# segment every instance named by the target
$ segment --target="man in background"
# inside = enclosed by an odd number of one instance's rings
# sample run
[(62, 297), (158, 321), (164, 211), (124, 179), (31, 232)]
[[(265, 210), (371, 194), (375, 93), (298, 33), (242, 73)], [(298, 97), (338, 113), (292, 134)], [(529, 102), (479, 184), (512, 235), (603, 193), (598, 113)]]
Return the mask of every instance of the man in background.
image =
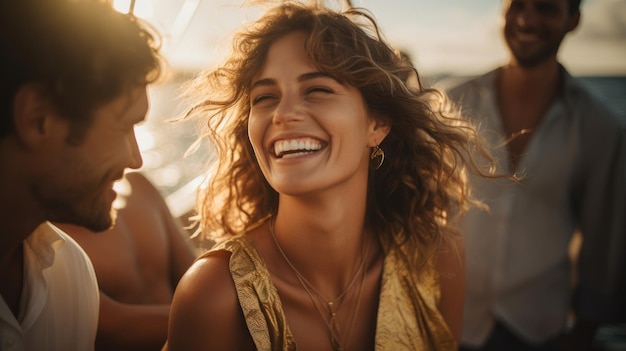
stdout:
[(101, 293), (100, 319), (96, 341), (96, 350), (160, 350), (164, 344), (167, 337), (167, 329), (170, 305), (175, 288), (180, 278), (197, 256), (189, 242), (189, 236), (178, 222), (171, 214), (162, 196), (149, 180), (139, 172), (128, 172), (118, 188), (119, 209), (115, 226), (103, 233), (96, 235), (86, 228), (69, 224), (58, 224), (58, 226), (72, 236), (88, 254), (94, 266)]
[(21, 0), (0, 2), (0, 71), (0, 212), (2, 227), (0, 237), (0, 349), (37, 350), (93, 350), (98, 320), (99, 296), (95, 274), (88, 257), (75, 241), (48, 221), (71, 222), (97, 232), (108, 229), (114, 221), (110, 206), (116, 195), (112, 188), (114, 182), (121, 178), (127, 168), (139, 168), (142, 163), (133, 128), (145, 118), (149, 106), (145, 87), (157, 79), (161, 68), (156, 36), (136, 19), (119, 13), (103, 2), (58, 0)]
[[(508, 64), (450, 90), (450, 96), (462, 105), (464, 114), (479, 123), (486, 138), (493, 144), (499, 172), (517, 176), (520, 181), (473, 179), (474, 193), (490, 207), (489, 211), (473, 209), (459, 223), (466, 241), (466, 293), (462, 345), (464, 350), (590, 350), (598, 323), (624, 320), (626, 313), (626, 271), (625, 265), (626, 239), (626, 134), (618, 119), (583, 87), (556, 59), (563, 38), (578, 26), (580, 19), (580, 0), (504, 0), (503, 5), (503, 35), (510, 53)], [(577, 285), (571, 286), (568, 246), (575, 231), (582, 232), (583, 242), (578, 258)]]

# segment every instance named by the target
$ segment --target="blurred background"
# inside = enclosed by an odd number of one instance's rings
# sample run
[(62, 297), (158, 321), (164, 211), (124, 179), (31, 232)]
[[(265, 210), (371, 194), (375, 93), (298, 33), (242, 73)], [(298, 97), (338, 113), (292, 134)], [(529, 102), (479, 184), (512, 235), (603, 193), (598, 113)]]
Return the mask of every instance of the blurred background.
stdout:
[[(186, 122), (168, 123), (184, 109), (183, 101), (179, 99), (180, 85), (202, 70), (217, 64), (229, 51), (231, 33), (242, 24), (260, 15), (260, 8), (247, 6), (243, 0), (114, 0), (114, 6), (121, 12), (127, 12), (132, 5), (135, 14), (151, 23), (162, 34), (164, 54), (173, 73), (166, 82), (150, 87), (151, 107), (147, 121), (136, 130), (145, 161), (142, 170), (159, 188), (167, 198), (175, 215), (185, 213), (193, 203), (199, 175), (204, 173), (208, 152), (202, 151), (184, 158), (185, 150), (196, 140), (196, 127)], [(411, 56), (426, 84), (438, 85), (480, 74), (503, 63), (507, 56), (501, 36), (499, 19), (501, 0), (352, 0), (353, 6), (367, 8), (376, 17), (385, 36), (393, 43)], [(561, 50), (560, 59), (573, 75), (580, 77), (624, 118), (626, 114), (626, 0), (583, 0), (581, 24), (575, 32), (568, 36)]]
[[(185, 157), (185, 152), (197, 139), (196, 126), (186, 122), (170, 122), (185, 109), (184, 102), (179, 97), (181, 85), (203, 70), (212, 67), (228, 55), (231, 35), (240, 25), (256, 18), (260, 13), (260, 9), (246, 6), (244, 0), (113, 0), (116, 8), (121, 12), (127, 12), (133, 6), (135, 15), (149, 21), (163, 37), (163, 50), (172, 74), (166, 81), (150, 88), (151, 108), (146, 122), (137, 128), (137, 136), (144, 159), (142, 171), (163, 193), (174, 216), (185, 218), (194, 206), (196, 190), (207, 170), (205, 165), (209, 156), (207, 145), (200, 145), (200, 151)], [(502, 0), (352, 0), (353, 6), (366, 8), (375, 16), (385, 36), (400, 49), (409, 54), (421, 75), (425, 84), (442, 87), (453, 82), (481, 74), (504, 63), (507, 56), (501, 35), (499, 17)], [(583, 0), (581, 25), (567, 37), (560, 51), (560, 60), (573, 75), (579, 78), (626, 121), (626, 0)], [(602, 328), (598, 338), (598, 350), (626, 350), (626, 326)]]
[[(374, 14), (386, 35), (393, 43), (411, 53), (421, 71), (426, 74), (478, 74), (502, 62), (506, 55), (501, 40), (498, 17), (502, 1), (493, 0), (351, 0), (354, 6), (366, 8)], [(254, 18), (260, 13), (245, 6), (243, 0), (135, 0), (135, 14), (146, 19), (158, 28), (165, 38), (167, 56), (174, 67), (187, 70), (202, 69), (220, 60), (228, 49), (230, 34), (243, 23)], [(626, 74), (626, 0), (582, 0), (582, 23), (573, 36), (569, 36), (561, 52), (563, 61), (573, 73), (584, 75), (605, 75)], [(127, 11), (131, 0), (114, 0), (119, 11)], [(339, 0), (326, 0), (339, 4)]]

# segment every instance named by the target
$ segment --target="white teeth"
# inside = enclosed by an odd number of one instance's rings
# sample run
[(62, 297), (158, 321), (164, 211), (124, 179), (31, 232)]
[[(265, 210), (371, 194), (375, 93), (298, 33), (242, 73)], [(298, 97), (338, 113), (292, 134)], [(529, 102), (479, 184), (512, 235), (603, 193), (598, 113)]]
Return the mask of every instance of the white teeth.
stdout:
[(292, 157), (301, 155), (313, 152), (321, 149), (322, 145), (318, 140), (311, 138), (300, 138), (288, 140), (280, 140), (275, 143), (274, 148), (275, 155), (278, 157), (285, 157), (289, 156)]
[(528, 42), (535, 41), (539, 40), (539, 36), (533, 33), (517, 33), (517, 38), (521, 41)]

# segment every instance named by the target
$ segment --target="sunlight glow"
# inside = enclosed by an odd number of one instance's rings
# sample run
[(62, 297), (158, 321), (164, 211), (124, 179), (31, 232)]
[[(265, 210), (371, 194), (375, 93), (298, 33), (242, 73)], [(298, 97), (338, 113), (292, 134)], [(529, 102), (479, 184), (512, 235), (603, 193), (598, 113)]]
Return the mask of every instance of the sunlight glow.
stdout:
[(112, 207), (118, 210), (125, 207), (127, 202), (127, 198), (129, 197), (132, 192), (131, 184), (125, 176), (122, 179), (114, 183), (113, 188), (116, 192), (117, 196), (112, 205)]
[[(150, 19), (154, 15), (154, 11), (153, 7), (152, 0), (136, 0), (135, 3), (133, 12), (135, 16), (140, 17), (144, 19)], [(113, 0), (113, 7), (119, 12), (124, 13), (128, 13), (130, 9), (131, 0)]]
[(145, 124), (143, 124), (135, 127), (135, 134), (137, 141), (139, 147), (142, 152), (147, 151), (153, 149), (156, 145), (156, 141), (152, 132)]

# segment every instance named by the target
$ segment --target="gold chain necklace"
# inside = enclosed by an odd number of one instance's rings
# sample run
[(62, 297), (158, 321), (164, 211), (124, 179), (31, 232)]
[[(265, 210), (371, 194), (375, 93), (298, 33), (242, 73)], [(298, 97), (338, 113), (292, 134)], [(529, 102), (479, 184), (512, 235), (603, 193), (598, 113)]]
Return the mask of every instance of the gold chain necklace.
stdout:
[[(274, 229), (274, 223), (275, 219), (270, 219), (269, 224), (270, 233), (278, 250), (283, 258), (292, 270), (303, 288), (309, 297), (320, 316), (325, 323), (329, 331), (329, 337), (332, 348), (337, 351), (345, 351), (345, 350), (336, 319), (337, 312), (342, 306), (342, 300), (351, 289), (359, 276), (361, 276), (361, 281), (358, 292), (357, 300), (355, 308), (346, 341), (347, 344), (350, 339), (358, 312), (365, 274), (364, 268), (367, 255), (367, 251), (369, 251), (369, 244), (365, 250), (358, 269), (351, 281), (344, 290), (337, 297), (330, 301), (323, 296), (296, 268), (294, 264), (290, 261), (277, 240)], [(312, 290), (328, 309), (328, 317), (325, 316), (318, 302), (310, 291)], [(335, 309), (335, 303), (339, 306)]]
[(529, 134), (533, 132), (533, 129), (523, 128), (509, 135), (502, 143), (497, 146), (502, 147), (507, 144), (514, 140), (516, 138), (523, 135)]

